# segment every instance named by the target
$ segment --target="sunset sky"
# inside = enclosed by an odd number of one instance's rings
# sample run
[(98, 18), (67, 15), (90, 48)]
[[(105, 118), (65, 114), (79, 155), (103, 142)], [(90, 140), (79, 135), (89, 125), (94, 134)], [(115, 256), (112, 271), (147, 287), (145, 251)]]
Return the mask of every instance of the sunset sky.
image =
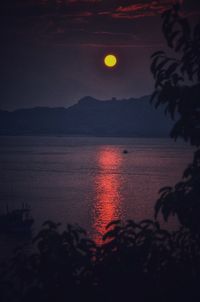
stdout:
[[(154, 1), (106, 0), (14, 0), (8, 1), (4, 0), (1, 4), (0, 20), (1, 52), (0, 63), (1, 67), (0, 90), (0, 109), (12, 109), (24, 107), (43, 106), (63, 106), (68, 107), (84, 96), (89, 95), (100, 99), (136, 97), (151, 93), (153, 88), (153, 80), (149, 70), (150, 64), (150, 56), (153, 52), (164, 48), (165, 44), (161, 31), (161, 23), (160, 14), (174, 2), (172, 0)], [(200, 1), (185, 0), (181, 1), (185, 13), (192, 18), (199, 18)], [(110, 70), (103, 65), (103, 57), (108, 53), (114, 53), (118, 59), (118, 64), (116, 68)]]

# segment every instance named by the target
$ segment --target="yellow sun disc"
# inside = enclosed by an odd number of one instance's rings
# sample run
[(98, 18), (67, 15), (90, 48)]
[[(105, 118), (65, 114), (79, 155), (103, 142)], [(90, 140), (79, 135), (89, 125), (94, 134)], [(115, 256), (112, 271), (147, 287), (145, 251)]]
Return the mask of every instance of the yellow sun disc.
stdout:
[(116, 56), (112, 54), (109, 54), (105, 56), (104, 60), (104, 64), (108, 67), (112, 68), (113, 67), (117, 64), (117, 60)]

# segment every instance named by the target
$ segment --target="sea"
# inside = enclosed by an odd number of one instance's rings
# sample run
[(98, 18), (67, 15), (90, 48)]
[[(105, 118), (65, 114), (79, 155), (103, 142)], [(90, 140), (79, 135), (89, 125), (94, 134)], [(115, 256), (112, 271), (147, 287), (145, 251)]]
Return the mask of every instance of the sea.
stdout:
[[(24, 202), (31, 207), (31, 214), (35, 220), (33, 232), (37, 233), (45, 220), (59, 221), (64, 229), (67, 224), (77, 224), (86, 229), (90, 237), (98, 242), (105, 232), (106, 225), (113, 220), (123, 220), (132, 219), (136, 221), (154, 218), (154, 206), (159, 197), (159, 191), (162, 187), (175, 185), (181, 178), (185, 167), (191, 162), (194, 150), (187, 144), (182, 141), (176, 142), (171, 139), (161, 138), (140, 138), (84, 137), (5, 137), (0, 137), (0, 211), (5, 212), (6, 208), (13, 209), (20, 208)], [(174, 217), (174, 224), (178, 223)]]

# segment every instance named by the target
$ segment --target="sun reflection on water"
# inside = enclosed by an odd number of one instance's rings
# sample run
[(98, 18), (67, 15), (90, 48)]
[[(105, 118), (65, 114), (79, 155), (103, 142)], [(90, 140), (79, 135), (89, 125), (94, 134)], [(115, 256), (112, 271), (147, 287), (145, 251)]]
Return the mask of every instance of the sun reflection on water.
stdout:
[(120, 193), (121, 182), (119, 174), (122, 160), (122, 155), (119, 150), (112, 148), (102, 148), (98, 154), (98, 164), (100, 171), (95, 177), (95, 202), (93, 212), (93, 226), (94, 234), (93, 238), (96, 243), (101, 243), (102, 236), (105, 232), (105, 228), (108, 223), (113, 220), (120, 219), (121, 217), (121, 205), (122, 197)]

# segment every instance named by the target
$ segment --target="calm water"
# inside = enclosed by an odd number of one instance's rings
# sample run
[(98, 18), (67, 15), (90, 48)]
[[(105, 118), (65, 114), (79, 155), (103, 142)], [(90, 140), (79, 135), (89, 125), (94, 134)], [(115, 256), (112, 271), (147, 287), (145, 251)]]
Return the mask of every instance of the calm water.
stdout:
[[(185, 166), (192, 159), (192, 151), (186, 144), (175, 143), (168, 139), (142, 139), (120, 138), (87, 138), (39, 137), (0, 137), (0, 195), (1, 209), (4, 209), (6, 204), (11, 208), (20, 207), (23, 202), (28, 202), (32, 208), (32, 214), (36, 220), (35, 227), (36, 231), (45, 219), (51, 219), (57, 222), (67, 223), (77, 223), (86, 228), (98, 242), (100, 235), (104, 232), (105, 226), (110, 220), (133, 218), (137, 220), (153, 216), (153, 207), (160, 188), (167, 185), (172, 185), (180, 179)], [(123, 154), (124, 149), (128, 150), (129, 154)]]

